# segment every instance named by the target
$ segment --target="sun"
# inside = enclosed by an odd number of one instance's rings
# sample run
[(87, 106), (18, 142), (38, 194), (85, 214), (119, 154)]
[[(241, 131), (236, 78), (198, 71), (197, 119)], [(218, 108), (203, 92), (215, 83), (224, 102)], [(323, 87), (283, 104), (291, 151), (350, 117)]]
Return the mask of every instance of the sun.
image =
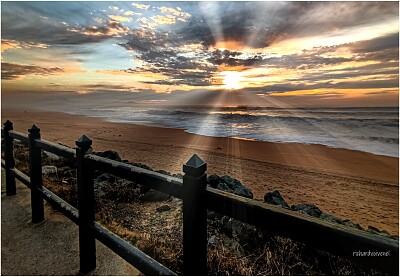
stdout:
[(243, 76), (241, 72), (233, 71), (225, 71), (221, 73), (221, 74), (223, 78), (222, 82), (223, 82), (225, 88), (228, 89), (239, 89), (243, 87), (240, 85), (241, 79), (242, 81)]

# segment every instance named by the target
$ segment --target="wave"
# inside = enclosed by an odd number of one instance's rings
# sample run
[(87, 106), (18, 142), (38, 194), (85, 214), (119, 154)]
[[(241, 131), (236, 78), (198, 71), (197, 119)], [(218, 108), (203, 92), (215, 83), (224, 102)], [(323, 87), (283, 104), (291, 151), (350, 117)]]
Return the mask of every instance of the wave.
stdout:
[(267, 141), (296, 142), (318, 144), (357, 150), (378, 154), (398, 157), (399, 127), (398, 110), (392, 108), (388, 109), (381, 108), (355, 109), (351, 110), (341, 109), (280, 109), (243, 107), (237, 108), (198, 109), (152, 109), (127, 107), (111, 108), (107, 107), (106, 109), (85, 110), (85, 115), (101, 117), (114, 122), (126, 122), (149, 125), (153, 125), (185, 129), (188, 132), (202, 135), (224, 137), (234, 137)]

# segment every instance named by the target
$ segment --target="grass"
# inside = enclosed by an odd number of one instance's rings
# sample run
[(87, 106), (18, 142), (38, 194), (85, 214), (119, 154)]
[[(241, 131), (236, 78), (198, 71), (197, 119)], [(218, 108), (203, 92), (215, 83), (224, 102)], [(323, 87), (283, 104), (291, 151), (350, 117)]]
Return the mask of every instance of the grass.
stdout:
[[(209, 275), (359, 275), (383, 275), (379, 272), (365, 269), (345, 259), (309, 247), (299, 242), (286, 238), (270, 234), (266, 231), (230, 219), (220, 215), (208, 220), (208, 251), (207, 258)], [(182, 228), (182, 203), (172, 201), (150, 202), (143, 202), (139, 201), (140, 189), (137, 184), (125, 181), (111, 176), (101, 188), (95, 189), (96, 211), (96, 220), (147, 254), (177, 273), (182, 274), (183, 263)], [(54, 176), (44, 176), (43, 185), (72, 205), (77, 207), (76, 168), (62, 159), (55, 161), (49, 159), (43, 154), (43, 165), (55, 165), (58, 169), (58, 178)], [(27, 148), (17, 144), (14, 153), (17, 168), (29, 175)], [(249, 235), (244, 237), (231, 228), (227, 228), (228, 221), (242, 228), (246, 228)], [(171, 210), (164, 212), (156, 212), (156, 208), (162, 205), (169, 205)]]

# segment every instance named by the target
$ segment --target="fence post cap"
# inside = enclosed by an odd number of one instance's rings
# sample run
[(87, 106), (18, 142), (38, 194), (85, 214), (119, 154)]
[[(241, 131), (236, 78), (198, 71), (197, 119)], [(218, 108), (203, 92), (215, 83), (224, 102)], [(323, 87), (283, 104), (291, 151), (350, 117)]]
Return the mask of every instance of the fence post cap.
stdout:
[(200, 176), (201, 175), (206, 171), (207, 165), (198, 155), (194, 154), (183, 166), (183, 172), (192, 175), (196, 175)]
[(30, 129), (28, 129), (29, 134), (30, 133), (33, 134), (38, 134), (40, 132), (40, 128), (38, 128), (34, 123)]
[(13, 128), (13, 123), (9, 120), (8, 120), (3, 124), (6, 130), (12, 130)]
[(89, 148), (92, 144), (92, 140), (87, 137), (86, 135), (82, 135), (76, 142), (76, 145), (81, 148)]

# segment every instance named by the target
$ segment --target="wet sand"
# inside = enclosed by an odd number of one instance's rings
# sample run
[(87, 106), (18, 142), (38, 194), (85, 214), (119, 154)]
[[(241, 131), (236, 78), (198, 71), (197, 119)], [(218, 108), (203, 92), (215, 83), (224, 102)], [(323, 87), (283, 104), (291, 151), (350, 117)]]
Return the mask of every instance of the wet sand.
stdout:
[(314, 145), (295, 143), (274, 143), (225, 138), (216, 138), (190, 134), (180, 129), (153, 127), (132, 124), (107, 122), (101, 119), (46, 111), (2, 109), (2, 123), (8, 119), (13, 122), (15, 130), (26, 134), (33, 123), (41, 129), (42, 138), (74, 147), (77, 139), (84, 134), (93, 140), (94, 151), (115, 150), (125, 159), (146, 164), (156, 170), (161, 169), (174, 173), (182, 172), (182, 165), (195, 153), (208, 163), (208, 174), (229, 175), (239, 180), (252, 190), (256, 199), (262, 199), (266, 192), (278, 189), (289, 205), (304, 203), (313, 203), (325, 212), (360, 224), (365, 228), (369, 225), (386, 230), (393, 234), (398, 234), (399, 210), (399, 159), (357, 151)]

